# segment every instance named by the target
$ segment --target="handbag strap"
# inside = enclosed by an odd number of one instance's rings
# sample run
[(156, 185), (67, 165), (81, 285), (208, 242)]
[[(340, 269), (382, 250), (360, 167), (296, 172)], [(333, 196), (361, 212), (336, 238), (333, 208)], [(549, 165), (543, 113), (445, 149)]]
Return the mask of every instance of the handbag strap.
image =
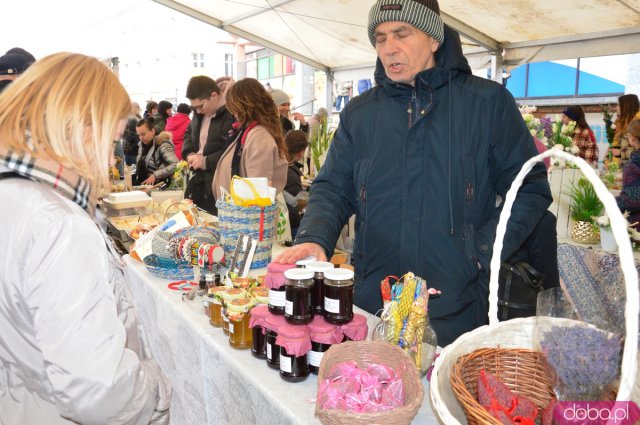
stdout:
[(510, 301), (513, 278), (514, 274), (519, 275), (525, 284), (538, 292), (542, 289), (542, 283), (545, 276), (536, 270), (529, 264), (523, 261), (517, 261), (512, 264), (505, 262), (501, 263), (501, 268), (505, 269), (505, 277), (503, 299), (498, 299), (498, 305), (503, 307), (501, 314), (501, 320), (508, 320), (509, 308), (524, 310), (533, 308), (530, 304), (517, 303)]

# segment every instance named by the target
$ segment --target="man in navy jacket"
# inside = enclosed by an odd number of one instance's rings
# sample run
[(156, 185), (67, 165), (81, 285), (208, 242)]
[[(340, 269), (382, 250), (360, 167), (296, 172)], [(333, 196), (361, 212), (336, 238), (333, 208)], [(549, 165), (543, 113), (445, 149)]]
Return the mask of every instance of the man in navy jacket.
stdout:
[[(340, 114), (340, 123), (325, 163), (312, 186), (310, 200), (293, 247), (276, 258), (280, 262), (291, 262), (313, 254), (322, 261), (330, 256), (343, 226), (352, 214), (356, 214), (356, 237), (353, 254), (356, 275), (355, 304), (373, 313), (381, 308), (380, 281), (389, 275), (400, 276), (410, 271), (426, 279), (428, 286), (440, 289), (443, 294), (429, 302), (429, 315), (441, 345), (447, 345), (460, 335), (486, 323), (488, 307), (488, 271), (500, 208), (495, 200), (503, 198), (523, 164), (538, 153), (511, 94), (500, 84), (473, 76), (462, 51), (459, 34), (442, 24), (437, 0), (378, 0), (369, 11), (368, 37), (377, 50), (376, 86), (351, 101)], [(544, 166), (540, 164), (531, 172), (520, 190), (508, 225), (502, 258), (508, 258), (525, 241), (552, 201)]]

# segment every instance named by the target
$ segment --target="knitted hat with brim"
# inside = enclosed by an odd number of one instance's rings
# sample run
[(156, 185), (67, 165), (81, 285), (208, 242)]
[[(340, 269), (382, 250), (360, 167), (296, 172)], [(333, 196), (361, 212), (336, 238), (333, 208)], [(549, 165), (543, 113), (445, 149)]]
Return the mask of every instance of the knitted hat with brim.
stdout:
[(393, 21), (405, 22), (414, 26), (441, 43), (444, 41), (444, 25), (440, 15), (439, 5), (437, 0), (379, 0), (370, 8), (368, 23), (368, 35), (371, 43), (375, 48), (375, 29), (380, 23)]
[(277, 106), (287, 103), (290, 103), (290, 99), (288, 95), (283, 91), (279, 89), (275, 89), (270, 92), (271, 96)]

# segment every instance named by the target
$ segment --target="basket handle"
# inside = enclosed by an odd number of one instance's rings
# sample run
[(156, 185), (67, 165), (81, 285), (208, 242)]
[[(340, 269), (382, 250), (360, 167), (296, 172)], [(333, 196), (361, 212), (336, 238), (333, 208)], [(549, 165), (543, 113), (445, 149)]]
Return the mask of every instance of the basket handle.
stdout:
[(613, 195), (609, 192), (592, 167), (581, 158), (556, 149), (551, 149), (530, 159), (525, 163), (513, 182), (507, 194), (500, 216), (496, 231), (496, 236), (490, 266), (491, 271), (489, 285), (489, 320), (490, 326), (498, 323), (498, 296), (500, 260), (507, 225), (517, 193), (526, 176), (535, 164), (549, 157), (561, 158), (576, 165), (593, 185), (596, 193), (602, 202), (609, 217), (612, 231), (618, 246), (621, 267), (624, 277), (626, 290), (625, 319), (626, 336), (624, 346), (621, 370), (623, 371), (617, 400), (628, 400), (634, 385), (637, 370), (638, 321), (640, 292), (638, 286), (638, 274), (635, 268), (633, 253), (627, 230), (627, 223), (619, 209)]

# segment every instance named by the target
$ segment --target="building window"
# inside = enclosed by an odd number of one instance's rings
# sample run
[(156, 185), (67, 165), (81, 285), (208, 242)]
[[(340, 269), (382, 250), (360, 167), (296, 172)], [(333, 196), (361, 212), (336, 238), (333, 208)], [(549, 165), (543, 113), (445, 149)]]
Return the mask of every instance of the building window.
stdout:
[(193, 63), (193, 67), (196, 68), (204, 68), (204, 53), (192, 53)]
[(225, 53), (225, 75), (228, 76), (233, 76), (234, 74), (234, 61), (233, 54), (229, 53)]

